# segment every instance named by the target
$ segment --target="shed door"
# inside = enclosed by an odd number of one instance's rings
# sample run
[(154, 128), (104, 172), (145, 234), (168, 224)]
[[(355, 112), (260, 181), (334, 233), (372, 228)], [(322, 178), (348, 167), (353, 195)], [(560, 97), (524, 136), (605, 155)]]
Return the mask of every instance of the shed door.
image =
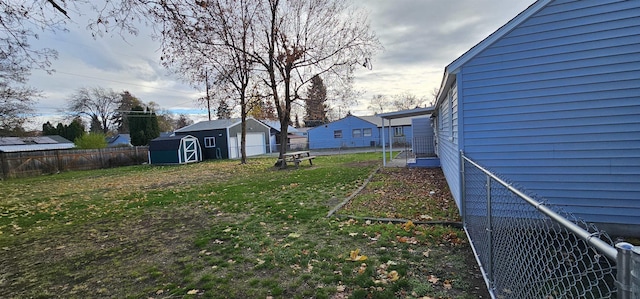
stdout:
[(229, 157), (230, 159), (234, 159), (239, 158), (240, 154), (240, 138), (238, 137), (230, 137), (229, 140)]
[(184, 151), (183, 163), (187, 163), (196, 162), (200, 161), (198, 144), (198, 140), (195, 138), (186, 138), (182, 139)]
[[(266, 147), (265, 142), (264, 133), (260, 132), (261, 133), (247, 133), (246, 138), (246, 150), (247, 156), (252, 156), (264, 154), (266, 153)], [(238, 133), (237, 140), (241, 140), (241, 134)]]

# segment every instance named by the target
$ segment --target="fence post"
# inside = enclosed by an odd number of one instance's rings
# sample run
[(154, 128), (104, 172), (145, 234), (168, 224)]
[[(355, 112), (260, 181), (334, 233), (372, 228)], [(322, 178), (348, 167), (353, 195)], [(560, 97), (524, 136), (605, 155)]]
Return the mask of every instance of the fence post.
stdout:
[(487, 175), (486, 178), (487, 203), (487, 229), (486, 227), (488, 242), (488, 254), (487, 275), (490, 291), (493, 289), (493, 244), (492, 229), (493, 231), (492, 222), (492, 208), (491, 185), (491, 177)]
[(631, 284), (631, 294), (632, 298), (639, 299), (640, 297), (640, 246), (635, 246), (632, 251), (631, 256), (631, 278), (630, 276)]
[(631, 299), (631, 289), (630, 285), (631, 279), (631, 254), (634, 247), (630, 243), (624, 242), (620, 242), (615, 245), (618, 253), (616, 259), (617, 276), (615, 284), (617, 289), (617, 299)]
[(459, 158), (460, 162), (460, 205), (463, 227), (466, 227), (466, 199), (465, 170), (465, 165), (464, 154), (462, 150), (460, 152)]

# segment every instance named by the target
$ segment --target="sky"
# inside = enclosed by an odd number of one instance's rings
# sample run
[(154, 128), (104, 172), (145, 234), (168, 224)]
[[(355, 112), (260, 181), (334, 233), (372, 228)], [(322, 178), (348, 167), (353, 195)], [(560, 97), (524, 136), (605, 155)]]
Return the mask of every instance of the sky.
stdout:
[[(353, 0), (356, 6), (360, 6), (368, 13), (371, 27), (378, 37), (384, 49), (371, 59), (371, 69), (363, 68), (356, 70), (354, 88), (360, 92), (358, 103), (351, 112), (355, 115), (369, 115), (374, 113), (367, 109), (373, 96), (378, 94), (388, 96), (407, 93), (426, 98), (432, 97), (433, 90), (439, 87), (446, 66), (532, 4), (533, 0)], [(66, 25), (67, 32), (42, 33), (39, 40), (32, 43), (32, 47), (47, 47), (56, 49), (59, 53), (58, 59), (53, 62), (54, 73), (49, 75), (42, 71), (34, 71), (28, 84), (42, 91), (44, 96), (35, 107), (37, 115), (33, 125), (37, 128), (47, 121), (54, 123), (67, 120), (61, 113), (69, 96), (82, 87), (102, 87), (120, 91), (127, 90), (144, 102), (152, 101), (175, 114), (186, 113), (196, 121), (206, 119), (207, 111), (195, 102), (203, 93), (179, 80), (160, 65), (160, 45), (147, 34), (141, 34), (137, 36), (110, 34), (95, 39), (86, 28), (82, 12), (69, 10), (71, 21)]]

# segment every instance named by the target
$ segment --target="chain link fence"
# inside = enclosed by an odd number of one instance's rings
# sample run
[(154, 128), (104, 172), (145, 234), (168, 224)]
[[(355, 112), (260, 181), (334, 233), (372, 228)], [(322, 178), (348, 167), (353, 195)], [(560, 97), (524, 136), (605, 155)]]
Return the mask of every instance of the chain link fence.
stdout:
[(614, 246), (609, 236), (595, 227), (553, 206), (528, 196), (461, 154), (461, 175), (463, 192), (462, 211), (466, 231), (492, 297), (501, 299), (514, 298), (520, 299), (529, 298), (555, 299), (560, 298), (640, 298), (640, 290), (632, 290), (640, 284), (640, 248), (622, 242)]

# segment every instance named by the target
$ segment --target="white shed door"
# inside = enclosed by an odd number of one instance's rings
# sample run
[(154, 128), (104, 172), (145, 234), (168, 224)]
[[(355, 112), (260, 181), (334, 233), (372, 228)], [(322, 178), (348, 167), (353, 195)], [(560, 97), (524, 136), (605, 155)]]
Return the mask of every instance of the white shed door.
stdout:
[[(247, 133), (246, 138), (246, 150), (247, 156), (252, 156), (264, 154), (266, 153), (266, 147), (265, 142), (264, 133)], [(237, 140), (239, 141), (241, 140), (241, 136), (240, 132), (237, 136)], [(240, 142), (237, 143), (240, 144)]]
[(240, 137), (236, 138), (237, 137), (230, 137), (229, 140), (229, 157), (230, 159), (234, 159), (239, 158), (240, 154)]

